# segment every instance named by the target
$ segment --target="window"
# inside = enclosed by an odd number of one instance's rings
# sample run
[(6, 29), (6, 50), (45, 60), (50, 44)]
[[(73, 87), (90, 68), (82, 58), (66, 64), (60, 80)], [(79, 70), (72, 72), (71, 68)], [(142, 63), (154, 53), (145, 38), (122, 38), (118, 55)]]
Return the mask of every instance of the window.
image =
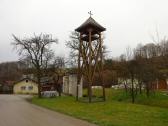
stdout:
[(26, 88), (27, 87), (23, 86), (22, 85), (21, 90), (25, 90)]
[(29, 86), (28, 89), (29, 90), (33, 90), (33, 86)]

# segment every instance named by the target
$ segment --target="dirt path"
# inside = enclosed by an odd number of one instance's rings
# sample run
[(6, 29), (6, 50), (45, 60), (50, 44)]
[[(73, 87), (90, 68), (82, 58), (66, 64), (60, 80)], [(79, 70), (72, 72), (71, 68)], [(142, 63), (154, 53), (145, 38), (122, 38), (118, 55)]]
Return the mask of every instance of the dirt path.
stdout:
[(51, 111), (47, 109), (42, 108), (29, 103), (26, 101), (25, 100), (23, 96), (13, 95), (0, 95), (0, 126), (97, 126), (89, 123), (78, 119), (55, 112)]

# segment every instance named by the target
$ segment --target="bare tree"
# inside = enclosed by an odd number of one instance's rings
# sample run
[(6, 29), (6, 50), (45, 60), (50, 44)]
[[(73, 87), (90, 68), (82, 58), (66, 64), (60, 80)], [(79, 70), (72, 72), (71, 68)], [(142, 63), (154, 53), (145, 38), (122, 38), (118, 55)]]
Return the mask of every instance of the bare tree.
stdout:
[(53, 73), (51, 73), (53, 77), (54, 85), (55, 89), (58, 91), (59, 95), (60, 96), (61, 96), (62, 90), (62, 83), (63, 79), (62, 81), (64, 74), (65, 76), (66, 70), (64, 69), (65, 67), (65, 61), (64, 57), (55, 57), (55, 59), (54, 59), (52, 64), (51, 65), (51, 72)]
[(129, 47), (127, 47), (126, 50), (126, 58), (127, 60), (126, 65), (126, 69), (128, 70), (126, 70), (128, 73), (128, 75), (131, 81), (131, 91), (130, 89), (131, 93), (132, 103), (136, 102), (135, 101), (135, 88), (134, 90), (135, 86), (134, 81), (135, 81), (137, 69), (137, 64), (136, 60), (132, 59), (134, 58), (134, 53), (133, 49), (132, 49)]
[(21, 39), (17, 37), (14, 35), (12, 35), (14, 39), (14, 43), (13, 41), (12, 44), (14, 47), (18, 52), (19, 56), (24, 57), (29, 59), (33, 65), (35, 69), (35, 74), (37, 78), (38, 86), (38, 96), (41, 97), (41, 87), (40, 80), (42, 75), (42, 71), (46, 65), (46, 61), (47, 61), (46, 57), (49, 53), (50, 52), (51, 54), (52, 50), (50, 49), (50, 45), (53, 43), (58, 43), (58, 40), (52, 38), (52, 35), (46, 34), (41, 34), (37, 36), (35, 34), (33, 37), (29, 38)]
[(69, 64), (74, 67), (78, 66), (77, 65), (78, 57), (79, 46), (80, 36), (78, 32), (71, 32), (69, 37), (69, 41), (66, 41), (66, 45), (69, 49), (70, 47), (70, 54), (69, 56), (70, 60), (69, 58)]
[(129, 45), (126, 49), (125, 56), (126, 60), (128, 61), (132, 59), (133, 59), (133, 51), (131, 47)]

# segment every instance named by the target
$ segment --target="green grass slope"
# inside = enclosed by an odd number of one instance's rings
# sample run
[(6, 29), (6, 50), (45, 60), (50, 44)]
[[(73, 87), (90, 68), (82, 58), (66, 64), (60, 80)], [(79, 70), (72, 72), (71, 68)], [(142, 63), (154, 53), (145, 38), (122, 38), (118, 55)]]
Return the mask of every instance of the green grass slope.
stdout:
[[(137, 96), (136, 104), (134, 104), (130, 103), (130, 96), (121, 90), (113, 90), (109, 89), (111, 90), (107, 90), (107, 101), (105, 102), (98, 102), (89, 104), (89, 103), (76, 102), (74, 97), (66, 96), (54, 98), (45, 98), (39, 99), (35, 96), (32, 100), (32, 103), (44, 107), (66, 114), (97, 124), (101, 126), (136, 126), (134, 125), (141, 126), (167, 126), (168, 124), (168, 97), (158, 93), (148, 98), (144, 95), (140, 96)], [(99, 96), (99, 91), (95, 90), (94, 94), (98, 94)], [(147, 104), (145, 105), (140, 105), (142, 104)], [(164, 104), (166, 105), (161, 105)]]

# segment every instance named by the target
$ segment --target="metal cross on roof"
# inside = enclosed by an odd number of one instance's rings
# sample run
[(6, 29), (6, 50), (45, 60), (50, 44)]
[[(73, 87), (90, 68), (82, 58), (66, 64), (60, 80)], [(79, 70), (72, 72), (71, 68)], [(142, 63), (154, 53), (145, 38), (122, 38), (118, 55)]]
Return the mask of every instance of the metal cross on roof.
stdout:
[(90, 16), (91, 17), (93, 15), (91, 11), (88, 12), (88, 13)]

